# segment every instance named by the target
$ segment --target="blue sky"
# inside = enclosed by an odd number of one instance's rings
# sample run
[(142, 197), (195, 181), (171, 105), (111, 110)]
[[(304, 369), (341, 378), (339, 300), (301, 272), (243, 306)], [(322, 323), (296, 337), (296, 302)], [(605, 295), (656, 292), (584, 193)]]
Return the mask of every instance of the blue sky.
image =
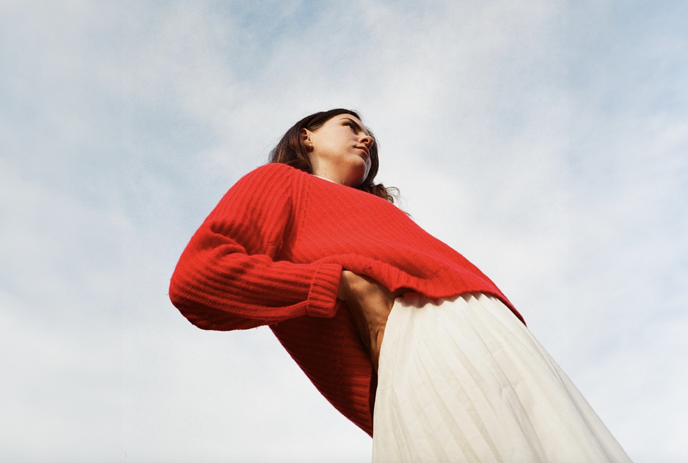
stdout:
[(583, 1), (573, 3), (478, 1), (234, 2), (5, 2), (0, 3), (0, 262), (0, 411), (0, 461), (71, 461), (183, 462), (190, 461), (370, 461), (371, 440), (327, 404), (265, 328), (235, 333), (204, 332), (191, 326), (167, 300), (167, 283), (183, 246), (224, 192), (241, 176), (264, 162), (270, 149), (293, 122), (312, 111), (341, 106), (359, 110), (381, 143), (381, 181), (400, 188), (404, 207), (420, 225), (467, 256), (498, 284), (527, 319), (530, 328), (574, 381), (635, 462), (686, 462), (688, 365), (681, 354), (688, 351), (688, 99), (688, 38), (683, 26), (688, 8), (683, 2)]

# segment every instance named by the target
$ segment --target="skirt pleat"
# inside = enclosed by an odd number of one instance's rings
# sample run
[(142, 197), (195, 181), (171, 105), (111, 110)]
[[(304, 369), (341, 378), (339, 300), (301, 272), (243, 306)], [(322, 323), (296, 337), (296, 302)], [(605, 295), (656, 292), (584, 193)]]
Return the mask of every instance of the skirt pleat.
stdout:
[(530, 332), (500, 300), (483, 294), (467, 294), (449, 299), (433, 300), (418, 294), (408, 294), (396, 300), (388, 320), (380, 355), (377, 390), (374, 412), (373, 462), (479, 462), (532, 463), (630, 462), (629, 458), (577, 389)]

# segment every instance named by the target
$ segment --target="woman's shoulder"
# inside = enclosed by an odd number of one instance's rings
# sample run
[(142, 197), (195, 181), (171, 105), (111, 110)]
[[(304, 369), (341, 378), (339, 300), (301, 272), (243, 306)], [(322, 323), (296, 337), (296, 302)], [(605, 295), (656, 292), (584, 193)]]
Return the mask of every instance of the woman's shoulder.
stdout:
[(297, 169), (288, 165), (281, 163), (267, 163), (256, 168), (250, 172), (246, 174), (243, 178), (263, 177), (268, 176), (268, 177), (277, 175), (292, 176), (301, 172)]
[(269, 190), (285, 188), (289, 187), (300, 174), (306, 174), (299, 170), (285, 164), (279, 163), (268, 163), (258, 167), (246, 174), (233, 185), (232, 189), (249, 187), (259, 190)]
[(299, 182), (294, 180), (301, 171), (284, 164), (270, 163), (258, 167), (244, 175), (229, 188), (220, 200), (211, 216), (228, 214), (228, 211), (245, 210), (261, 210), (267, 207), (279, 207), (290, 202), (294, 194), (299, 188)]

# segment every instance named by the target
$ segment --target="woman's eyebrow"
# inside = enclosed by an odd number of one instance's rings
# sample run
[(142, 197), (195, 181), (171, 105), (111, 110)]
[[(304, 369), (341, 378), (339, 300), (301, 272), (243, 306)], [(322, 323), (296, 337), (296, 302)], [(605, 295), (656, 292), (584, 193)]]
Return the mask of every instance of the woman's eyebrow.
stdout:
[(342, 120), (350, 121), (351, 122), (356, 126), (357, 130), (362, 131), (363, 131), (368, 135), (369, 135), (368, 131), (365, 129), (358, 123), (354, 120), (348, 117), (343, 117)]

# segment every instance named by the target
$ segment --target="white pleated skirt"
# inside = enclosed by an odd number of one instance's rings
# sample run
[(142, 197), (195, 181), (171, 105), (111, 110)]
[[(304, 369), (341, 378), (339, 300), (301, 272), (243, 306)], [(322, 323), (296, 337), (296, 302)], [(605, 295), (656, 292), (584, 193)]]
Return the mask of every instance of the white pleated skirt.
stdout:
[(378, 382), (374, 413), (373, 462), (443, 462), (568, 463), (631, 462), (627, 455), (577, 389), (530, 332), (500, 300), (483, 294), (467, 294), (449, 299), (433, 300), (418, 294), (409, 294), (396, 300), (388, 320), (380, 355)]

